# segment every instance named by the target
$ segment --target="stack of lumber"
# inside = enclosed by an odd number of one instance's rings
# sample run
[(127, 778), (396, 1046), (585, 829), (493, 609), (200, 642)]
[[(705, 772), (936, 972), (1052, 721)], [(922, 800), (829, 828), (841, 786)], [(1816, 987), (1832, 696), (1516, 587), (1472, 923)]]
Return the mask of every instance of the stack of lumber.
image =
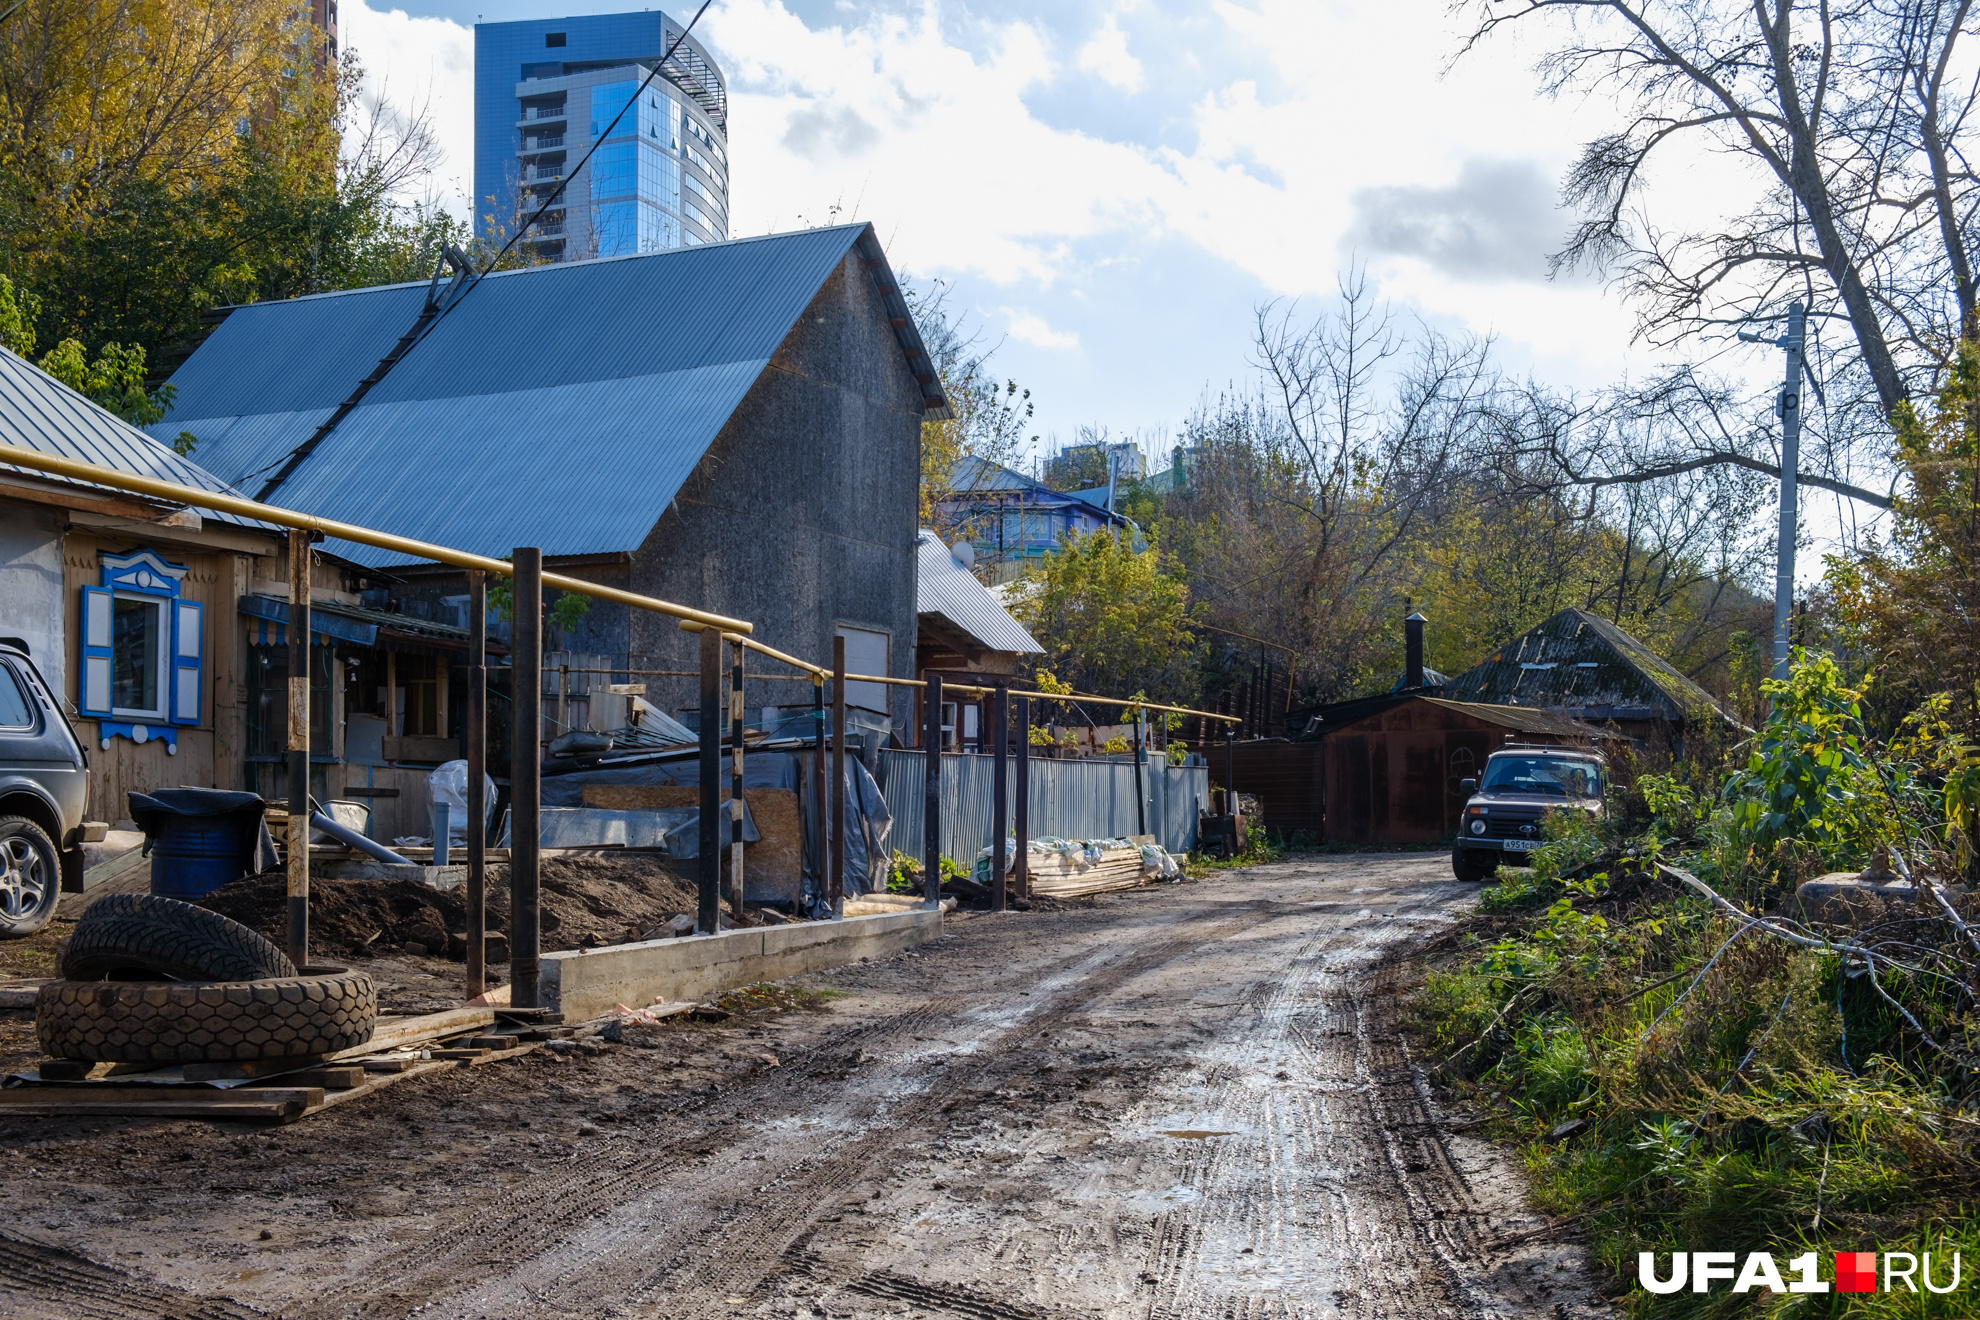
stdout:
[(466, 1008), (409, 1018), (381, 1018), (369, 1042), (332, 1055), (230, 1063), (159, 1065), (48, 1061), (34, 1074), (13, 1074), (0, 1092), (0, 1116), (147, 1116), (212, 1120), (249, 1119), (288, 1123), (370, 1094), (411, 1077), (518, 1057), (531, 1051), (549, 1033), (541, 1030), (495, 1030), (496, 1012), (489, 1008)]
[(1073, 859), (1086, 855), (1030, 852), (1026, 859), (1030, 894), (1052, 897), (1074, 897), (1137, 887), (1144, 882), (1144, 864), (1139, 850), (1134, 848), (1103, 849), (1098, 862), (1083, 868)]

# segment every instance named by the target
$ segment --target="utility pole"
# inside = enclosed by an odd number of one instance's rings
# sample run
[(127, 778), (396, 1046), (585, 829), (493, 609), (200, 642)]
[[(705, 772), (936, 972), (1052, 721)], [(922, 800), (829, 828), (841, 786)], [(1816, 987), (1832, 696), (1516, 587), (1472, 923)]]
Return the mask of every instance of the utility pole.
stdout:
[(1805, 361), (1806, 308), (1799, 300), (1789, 308), (1787, 333), (1776, 339), (1740, 332), (1741, 341), (1771, 344), (1785, 351), (1784, 385), (1778, 397), (1776, 410), (1783, 424), (1780, 470), (1780, 499), (1773, 643), (1773, 678), (1784, 681), (1788, 677), (1790, 658), (1790, 620), (1794, 593), (1795, 544), (1798, 521), (1797, 471), (1801, 418), (1799, 385), (1801, 376), (1808, 371)]

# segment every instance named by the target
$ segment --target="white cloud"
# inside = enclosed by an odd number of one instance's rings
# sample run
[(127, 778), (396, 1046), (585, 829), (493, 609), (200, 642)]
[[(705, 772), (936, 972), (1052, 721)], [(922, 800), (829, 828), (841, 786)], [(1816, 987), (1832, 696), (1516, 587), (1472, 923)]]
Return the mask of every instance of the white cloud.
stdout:
[[(731, 232), (744, 236), (790, 229), (832, 213), (874, 221), (898, 269), (977, 286), (970, 299), (1009, 318), (1012, 354), (1037, 353), (1041, 377), (1068, 350), (1141, 365), (1146, 380), (1070, 372), (1044, 406), (1090, 417), (1119, 396), (1150, 412), (1114, 418), (1123, 428), (1175, 420), (1208, 381), (1242, 374), (1245, 344), (1156, 342), (1157, 321), (1095, 294), (1105, 272), (1184, 246), (1219, 277), (1176, 284), (1169, 295), (1182, 323), (1233, 325), (1262, 297), (1331, 295), (1341, 266), (1362, 258), (1381, 294), (1427, 315), (1500, 337), (1520, 363), (1572, 384), (1610, 379), (1631, 360), (1628, 314), (1613, 296), (1587, 281), (1450, 278), (1449, 263), (1469, 251), (1504, 272), (1540, 269), (1548, 227), (1535, 188), (1557, 180), (1583, 139), (1607, 126), (1602, 107), (1534, 95), (1531, 51), (1497, 40), (1446, 69), (1460, 35), (1444, 0), (1216, 0), (1164, 46), (1159, 26), (1135, 25), (1133, 53), (1117, 5), (1096, 30), (1067, 33), (984, 6), (969, 12), (935, 0), (840, 8), (814, 28), (777, 0), (723, 0), (698, 29), (730, 75)], [(472, 178), (472, 34), (466, 27), (353, 3), (345, 8), (346, 39), (395, 101), (429, 90), (451, 157), (438, 191), (463, 197)], [(1154, 80), (1174, 90), (1163, 124), (1108, 125), (1078, 94), (1101, 81), (1126, 92)], [(1694, 180), (1712, 176), (1689, 171), (1662, 183), (1692, 205), (1718, 205)], [(1501, 162), (1522, 197), (1476, 172), (1477, 161)], [(1166, 271), (1151, 265), (1141, 285), (1153, 289)], [(1388, 207), (1370, 229), (1371, 199)]]
[(339, 11), (339, 34), (343, 51), (358, 60), (364, 72), (361, 96), (370, 104), (382, 103), (403, 114), (429, 114), (440, 146), (440, 156), (423, 200), (436, 202), (464, 218), (468, 215), (473, 182), (473, 35), (471, 29), (445, 18), (413, 17), (403, 10), (375, 10), (361, 0), (345, 0)]
[(1009, 334), (1015, 339), (1042, 349), (1077, 349), (1081, 346), (1078, 333), (1054, 329), (1046, 319), (1034, 313), (1004, 306), (998, 310), (1007, 320)]
[(1109, 12), (1100, 28), (1078, 53), (1078, 68), (1094, 74), (1120, 90), (1133, 93), (1141, 88), (1144, 78), (1143, 65), (1129, 52), (1126, 33), (1120, 28), (1117, 15)]

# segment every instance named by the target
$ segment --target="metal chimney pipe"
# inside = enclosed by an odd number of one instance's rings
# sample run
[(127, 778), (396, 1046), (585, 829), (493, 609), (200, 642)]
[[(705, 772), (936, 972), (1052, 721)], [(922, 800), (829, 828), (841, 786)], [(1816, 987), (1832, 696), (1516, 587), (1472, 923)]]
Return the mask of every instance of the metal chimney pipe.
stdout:
[(1424, 670), (1424, 627), (1426, 620), (1420, 612), (1412, 611), (1405, 620), (1406, 671), (1404, 685), (1405, 689), (1420, 689), (1425, 685)]

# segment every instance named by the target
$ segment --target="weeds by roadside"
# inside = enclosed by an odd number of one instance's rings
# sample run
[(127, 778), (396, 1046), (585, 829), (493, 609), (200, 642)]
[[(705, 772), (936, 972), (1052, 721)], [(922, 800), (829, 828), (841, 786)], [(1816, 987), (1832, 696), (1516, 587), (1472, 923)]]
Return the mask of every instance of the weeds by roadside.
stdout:
[[(1805, 657), (1789, 683), (1772, 687), (1777, 711), (1714, 799), (1666, 777), (1645, 776), (1604, 822), (1557, 814), (1530, 870), (1507, 870), (1481, 897), (1479, 917), (1417, 995), (1414, 1021), (1446, 1084), (1480, 1109), (1493, 1136), (1521, 1146), (1543, 1209), (1579, 1221), (1636, 1316), (1970, 1316), (1976, 1313), (1975, 1267), (1980, 1267), (1980, 1094), (1974, 993), (1980, 952), (1973, 900), (1951, 891), (1957, 919), (1930, 900), (1869, 906), (1842, 925), (1816, 924), (1793, 900), (1800, 880), (1887, 859), (1926, 880), (1959, 875), (1971, 849), (1956, 793), (1970, 751), (1920, 718), (1883, 746), (1863, 734), (1853, 693), (1823, 657)], [(1836, 1250), (1932, 1252), (1941, 1286), (1958, 1251), (1968, 1272), (1953, 1293), (1793, 1294), (1715, 1292), (1653, 1295), (1634, 1288), (1638, 1251), (1820, 1252), (1826, 1278)]]
[(1221, 871), (1237, 869), (1264, 864), (1277, 860), (1282, 854), (1282, 849), (1274, 845), (1263, 829), (1250, 832), (1246, 846), (1242, 851), (1227, 857), (1216, 857), (1200, 852), (1191, 852), (1182, 869), (1185, 878), (1196, 879)]

